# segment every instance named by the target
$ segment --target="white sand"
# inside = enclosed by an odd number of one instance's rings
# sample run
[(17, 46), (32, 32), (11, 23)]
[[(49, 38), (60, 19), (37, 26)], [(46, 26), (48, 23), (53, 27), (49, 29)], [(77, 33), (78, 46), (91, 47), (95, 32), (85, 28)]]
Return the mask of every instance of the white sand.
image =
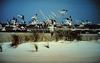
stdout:
[(0, 52), (0, 63), (100, 63), (100, 41), (78, 41), (80, 42), (76, 41), (71, 42), (65, 41), (67, 42), (63, 41), (58, 41), (60, 42), (49, 42), (49, 44), (50, 48), (46, 48), (45, 45), (48, 43), (46, 42), (42, 42), (36, 43), (38, 46), (38, 52), (35, 52), (35, 50), (34, 43), (28, 42), (29, 43), (24, 43), (20, 44), (17, 48), (12, 48), (8, 45), (11, 43), (7, 42), (9, 43), (3, 43), (3, 52)]

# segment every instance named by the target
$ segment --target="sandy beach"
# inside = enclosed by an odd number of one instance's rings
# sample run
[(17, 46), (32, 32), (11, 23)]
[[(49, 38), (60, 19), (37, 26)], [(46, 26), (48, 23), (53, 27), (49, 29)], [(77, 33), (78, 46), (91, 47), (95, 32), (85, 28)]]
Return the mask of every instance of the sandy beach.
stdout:
[(8, 45), (12, 42), (3, 43), (3, 52), (0, 52), (0, 63), (100, 63), (100, 59), (99, 61), (100, 55), (100, 41), (71, 41), (73, 42), (67, 41), (61, 41), (57, 42), (51, 41), (53, 42), (49, 42), (49, 47), (51, 48), (46, 48), (45, 45), (47, 45), (47, 42), (40, 42), (36, 43), (38, 46), (38, 51), (36, 52), (35, 50), (34, 43), (31, 42), (23, 43), (19, 45), (18, 46), (17, 48), (13, 48)]

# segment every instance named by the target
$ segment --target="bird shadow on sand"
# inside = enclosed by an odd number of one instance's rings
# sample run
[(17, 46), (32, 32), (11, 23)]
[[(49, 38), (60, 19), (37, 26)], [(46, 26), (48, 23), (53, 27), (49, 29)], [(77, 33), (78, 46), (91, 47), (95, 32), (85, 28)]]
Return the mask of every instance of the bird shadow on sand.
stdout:
[(38, 52), (35, 50), (26, 50), (29, 52)]

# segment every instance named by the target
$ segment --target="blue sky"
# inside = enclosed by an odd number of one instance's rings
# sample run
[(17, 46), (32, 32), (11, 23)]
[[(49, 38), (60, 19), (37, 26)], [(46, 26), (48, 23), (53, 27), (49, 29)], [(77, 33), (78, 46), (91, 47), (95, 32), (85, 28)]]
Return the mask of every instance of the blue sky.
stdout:
[[(1, 9), (0, 14), (0, 20), (2, 20), (6, 21), (8, 19), (12, 18), (14, 15), (15, 17), (19, 14), (21, 14), (25, 15), (25, 19), (28, 23), (30, 21), (32, 16), (36, 13), (40, 14), (38, 15), (40, 21), (43, 20), (43, 17), (40, 13), (39, 10), (42, 10), (45, 16), (53, 15), (51, 13), (51, 11), (52, 11), (56, 13), (57, 14), (59, 13), (57, 12), (63, 9), (65, 9), (69, 10), (68, 13), (68, 15), (71, 15), (73, 19), (73, 23), (74, 21), (75, 23), (79, 21), (76, 20), (89, 20), (94, 22), (98, 22), (100, 23), (99, 21), (100, 19), (99, 4), (96, 3), (99, 1), (89, 0), (1, 0), (0, 9)], [(60, 19), (59, 21), (61, 21)], [(59, 15), (58, 16), (59, 18)]]

